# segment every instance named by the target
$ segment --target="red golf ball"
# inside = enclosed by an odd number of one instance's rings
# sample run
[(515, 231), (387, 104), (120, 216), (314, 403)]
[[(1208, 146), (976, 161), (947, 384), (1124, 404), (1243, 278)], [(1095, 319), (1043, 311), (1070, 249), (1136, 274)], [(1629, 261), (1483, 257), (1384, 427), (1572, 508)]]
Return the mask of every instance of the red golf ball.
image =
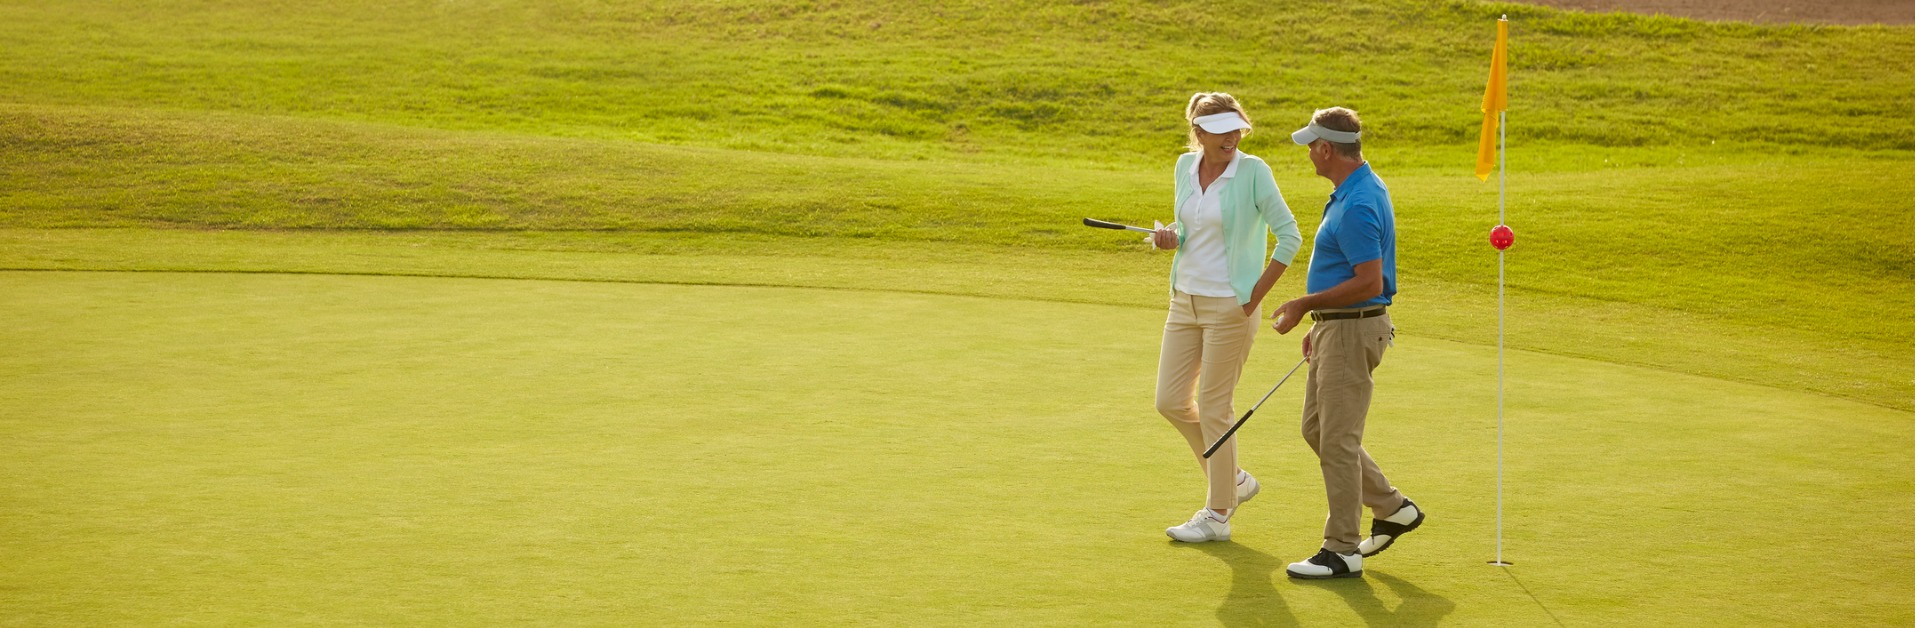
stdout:
[(1503, 251), (1507, 249), (1514, 243), (1515, 237), (1513, 232), (1507, 225), (1499, 225), (1493, 229), (1489, 235), (1489, 241), (1492, 246), (1497, 249)]

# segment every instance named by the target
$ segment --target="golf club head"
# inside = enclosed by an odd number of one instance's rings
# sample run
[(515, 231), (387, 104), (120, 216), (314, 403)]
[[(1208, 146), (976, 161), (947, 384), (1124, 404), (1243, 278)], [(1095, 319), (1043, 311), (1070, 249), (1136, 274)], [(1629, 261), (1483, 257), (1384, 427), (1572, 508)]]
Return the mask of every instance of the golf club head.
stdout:
[(1086, 226), (1105, 229), (1122, 230), (1126, 229), (1125, 225), (1088, 218), (1083, 218), (1083, 224)]

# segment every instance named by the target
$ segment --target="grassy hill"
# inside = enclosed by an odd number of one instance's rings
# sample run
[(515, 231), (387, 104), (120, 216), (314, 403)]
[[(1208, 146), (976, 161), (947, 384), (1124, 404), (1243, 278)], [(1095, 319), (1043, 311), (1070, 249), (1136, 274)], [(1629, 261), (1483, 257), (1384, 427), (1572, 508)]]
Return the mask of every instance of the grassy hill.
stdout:
[[(1580, 14), (1514, 4), (1398, 0), (1367, 3), (1145, 2), (1086, 4), (940, 3), (908, 9), (871, 2), (534, 3), (496, 2), (343, 3), (322, 8), (292, 2), (104, 3), (11, 3), (0, 31), (10, 50), (0, 69), (16, 103), (125, 106), (312, 116), (456, 129), (495, 130), (800, 154), (896, 158), (1025, 157), (1124, 165), (1159, 165), (1182, 145), (1179, 111), (1189, 93), (1207, 88), (1236, 92), (1273, 129), (1297, 125), (1312, 108), (1340, 102), (1363, 112), (1379, 145), (1426, 146), (1472, 142), (1495, 17), (1507, 13), (1515, 23), (1512, 56), (1515, 147), (1560, 143), (1606, 146), (1708, 146), (1718, 142), (1912, 149), (1912, 28), (1711, 25), (1672, 18)], [(1271, 151), (1281, 135), (1268, 132), (1248, 145), (1253, 152)]]
[[(1899, 408), (1912, 408), (1913, 28), (1720, 25), (1478, 2), (1083, 4), (948, 3), (905, 11), (863, 2), (646, 4), (479, 2), (327, 5), (204, 2), (172, 5), (16, 3), (0, 8), (0, 149), (0, 227), (19, 229), (99, 227), (413, 231), (592, 231), (602, 236), (503, 239), (509, 246), (826, 258), (871, 255), (894, 264), (945, 262), (999, 270), (974, 282), (1018, 282), (1022, 295), (1152, 305), (1139, 291), (1108, 289), (1107, 274), (1151, 288), (1164, 280), (1164, 262), (1128, 240), (1074, 226), (1083, 214), (1143, 222), (1167, 215), (1167, 166), (1185, 141), (1178, 113), (1191, 91), (1221, 89), (1240, 95), (1259, 125), (1246, 150), (1267, 157), (1309, 236), (1326, 188), (1283, 137), (1316, 106), (1353, 105), (1369, 120), (1369, 154), (1399, 198), (1406, 305), (1426, 314), (1409, 332), (1490, 343), (1485, 301), (1495, 277), (1483, 234), (1494, 222), (1495, 187), (1467, 176), (1494, 17), (1514, 20), (1510, 223), (1521, 233), (1508, 270), (1520, 317), (1514, 346), (1815, 390)], [(192, 238), (71, 231), (60, 237), (14, 232), (6, 267), (214, 268)], [(745, 267), (726, 277), (688, 269), (685, 280), (756, 283), (767, 270)], [(264, 235), (239, 246), (274, 252), (315, 242)], [(146, 258), (80, 256), (107, 241), (150, 253)], [(449, 238), (430, 245), (470, 251), (474, 239)], [(957, 281), (938, 290), (993, 292)], [(367, 272), (345, 259), (327, 267)]]

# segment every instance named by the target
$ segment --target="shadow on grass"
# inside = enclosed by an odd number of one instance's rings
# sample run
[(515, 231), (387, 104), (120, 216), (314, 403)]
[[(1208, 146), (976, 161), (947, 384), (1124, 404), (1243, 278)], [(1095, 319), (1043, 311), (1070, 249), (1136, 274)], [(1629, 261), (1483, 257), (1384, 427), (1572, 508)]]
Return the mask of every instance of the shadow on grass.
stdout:
[(1216, 616), (1224, 626), (1298, 626), (1299, 624), (1275, 586), (1275, 578), (1286, 578), (1281, 572), (1286, 563), (1271, 555), (1234, 543), (1173, 543), (1178, 546), (1202, 551), (1226, 563), (1232, 570), (1232, 587), (1216, 612)]
[[(1410, 582), (1377, 570), (1365, 570), (1363, 578), (1327, 580), (1300, 580), (1288, 578), (1283, 571), (1287, 563), (1271, 555), (1234, 543), (1175, 544), (1177, 546), (1202, 551), (1226, 563), (1232, 570), (1231, 588), (1215, 615), (1224, 626), (1299, 626), (1299, 621), (1290, 610), (1276, 585), (1277, 580), (1287, 580), (1301, 586), (1314, 586), (1335, 592), (1370, 626), (1435, 626), (1456, 608), (1451, 600), (1429, 592)], [(1386, 585), (1401, 602), (1390, 610), (1375, 591), (1374, 581)]]
[[(1370, 626), (1437, 626), (1441, 620), (1456, 608), (1451, 600), (1431, 593), (1409, 582), (1375, 569), (1365, 569), (1361, 578), (1322, 580), (1288, 579), (1297, 585), (1318, 587), (1336, 593)], [(1374, 580), (1384, 584), (1401, 600), (1397, 607), (1389, 609), (1374, 590)]]
[(1518, 577), (1512, 567), (1502, 569), (1521, 589), (1526, 595), (1530, 598), (1553, 620), (1556, 625), (1564, 626), (1565, 624), (1559, 620), (1557, 616), (1535, 595), (1531, 591)]

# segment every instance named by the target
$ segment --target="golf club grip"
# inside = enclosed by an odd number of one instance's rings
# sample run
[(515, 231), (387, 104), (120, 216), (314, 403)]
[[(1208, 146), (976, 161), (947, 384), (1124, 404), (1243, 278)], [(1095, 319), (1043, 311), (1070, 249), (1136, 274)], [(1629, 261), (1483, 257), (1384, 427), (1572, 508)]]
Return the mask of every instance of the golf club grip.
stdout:
[(1257, 408), (1250, 409), (1208, 449), (1203, 454), (1203, 458), (1209, 458), (1249, 419)]
[(1089, 218), (1083, 218), (1083, 224), (1087, 226), (1106, 229), (1123, 230), (1152, 234), (1156, 230), (1146, 228), (1101, 221)]

